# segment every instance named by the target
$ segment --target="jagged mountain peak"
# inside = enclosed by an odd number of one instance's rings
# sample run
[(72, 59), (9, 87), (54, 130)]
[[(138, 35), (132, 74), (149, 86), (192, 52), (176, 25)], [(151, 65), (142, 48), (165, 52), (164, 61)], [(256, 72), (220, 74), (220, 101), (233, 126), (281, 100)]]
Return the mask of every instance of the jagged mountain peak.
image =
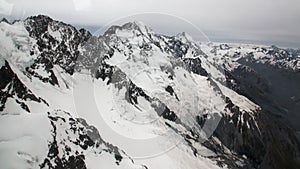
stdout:
[(75, 27), (69, 24), (59, 21), (54, 20), (50, 17), (45, 15), (39, 15), (35, 16), (31, 16), (25, 19), (24, 22), (26, 28), (30, 34), (30, 36), (34, 36), (38, 37), (47, 32), (54, 32), (59, 30), (60, 28), (60, 34), (70, 34), (69, 36), (76, 33), (76, 34), (80, 34), (82, 33), (86, 34), (87, 37), (91, 36), (91, 33), (84, 29), (77, 30)]
[(141, 35), (148, 36), (152, 34), (153, 36), (153, 32), (152, 29), (144, 24), (143, 22), (139, 21), (132, 21), (134, 22), (129, 22), (124, 24), (121, 26), (114, 25), (109, 28), (108, 29), (104, 34), (104, 36), (107, 36), (115, 34), (118, 36), (124, 36), (125, 34), (129, 34), (133, 33), (135, 35)]
[(151, 30), (151, 28), (147, 26), (147, 25), (140, 21), (132, 21), (134, 22), (130, 22), (123, 24), (125, 25), (122, 25), (123, 28), (127, 29), (131, 29), (142, 30), (140, 31), (145, 30)]
[[(14, 25), (1, 24), (0, 35), (13, 42), (9, 46), (1, 40), (1, 49), (7, 49), (1, 53), (1, 73), (5, 79), (1, 84), (1, 92), (5, 94), (1, 102), (9, 101), (1, 109), (18, 111), (23, 102), (31, 114), (27, 113), (19, 114), (10, 119), (28, 119), (42, 116), (46, 122), (40, 125), (48, 128), (44, 133), (50, 133), (50, 139), (46, 137), (44, 142), (49, 142), (45, 149), (42, 163), (38, 162), (41, 168), (52, 168), (64, 166), (84, 166), (96, 160), (101, 166), (107, 158), (111, 159), (103, 166), (110, 168), (129, 163), (129, 168), (168, 168), (154, 165), (162, 162), (160, 157), (146, 159), (147, 167), (133, 165), (134, 161), (130, 158), (130, 154), (126, 155), (130, 143), (112, 139), (113, 146), (109, 143), (112, 134), (135, 138), (153, 137), (158, 135), (171, 140), (172, 144), (178, 140), (183, 141), (168, 152), (164, 153), (161, 158), (173, 168), (219, 168), (223, 167), (234, 168), (259, 168), (262, 163), (268, 166), (274, 166), (268, 163), (275, 160), (281, 163), (285, 159), (272, 154), (273, 147), (285, 147), (279, 150), (293, 157), (297, 157), (297, 145), (293, 137), (288, 136), (289, 130), (284, 127), (277, 128), (276, 124), (282, 124), (273, 121), (262, 108), (238, 92), (244, 72), (235, 76), (221, 66), (226, 63), (230, 66), (237, 65), (236, 69), (242, 69), (253, 75), (253, 71), (238, 64), (232, 57), (221, 55), (217, 52), (229, 52), (233, 49), (226, 46), (217, 48), (215, 57), (210, 50), (211, 46), (201, 46), (188, 35), (183, 33), (170, 37), (153, 33), (150, 28), (139, 22), (132, 22), (119, 26), (112, 26), (105, 32), (104, 36), (96, 37), (83, 29), (78, 31), (72, 26), (43, 15), (28, 17), (25, 21)], [(5, 60), (16, 56), (27, 61), (19, 63), (24, 65), (22, 70), (15, 66), (16, 62), (6, 62)], [(220, 123), (216, 122), (215, 130), (206, 124), (220, 118)], [(99, 150), (91, 139), (96, 136), (96, 141), (103, 143)], [(152, 142), (140, 147), (146, 153)], [(218, 77), (224, 77), (229, 86), (218, 81)], [(102, 124), (108, 124), (111, 131), (102, 135), (106, 131)], [(10, 124), (0, 123), (0, 128), (10, 128)], [(79, 61), (83, 66), (81, 70), (75, 68)], [(286, 140), (276, 140), (276, 136), (286, 137)], [(91, 152), (99, 152), (97, 158), (93, 157)], [(78, 89), (80, 98), (76, 97)], [(102, 137), (109, 141), (103, 142)], [(27, 154), (33, 153), (26, 149)], [(74, 119), (79, 115), (81, 119)], [(223, 59), (215, 61), (218, 57)], [(159, 153), (165, 150), (161, 148)], [(89, 87), (94, 88), (91, 92)], [(207, 51), (202, 51), (206, 47)]]
[(33, 20), (38, 22), (39, 21), (44, 21), (45, 23), (53, 21), (54, 20), (50, 17), (46, 15), (40, 14), (35, 16), (30, 16), (25, 19), (26, 20)]
[(184, 42), (185, 43), (190, 42), (194, 42), (194, 41), (191, 35), (190, 35), (186, 32), (182, 32), (178, 34), (175, 36), (175, 38), (180, 40)]
[(2, 18), (2, 20), (0, 22), (4, 22), (10, 24), (10, 23), (6, 18)]

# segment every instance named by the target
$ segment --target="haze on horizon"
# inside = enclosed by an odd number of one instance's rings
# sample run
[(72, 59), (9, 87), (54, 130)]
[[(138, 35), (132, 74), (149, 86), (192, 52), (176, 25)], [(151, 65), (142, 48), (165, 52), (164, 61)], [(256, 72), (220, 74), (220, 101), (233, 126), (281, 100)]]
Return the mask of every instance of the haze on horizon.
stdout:
[(249, 43), (254, 43), (270, 45), (272, 44), (284, 47), (300, 48), (300, 0), (228, 0), (224, 1), (216, 0), (166, 0), (162, 1), (154, 0), (76, 0), (4, 0), (0, 0), (0, 16), (11, 20), (18, 19), (23, 19), (29, 16), (41, 14), (47, 15), (53, 18), (79, 27), (83, 27), (88, 29), (92, 32), (102, 28), (111, 23), (122, 23), (135, 20), (140, 20), (151, 27), (155, 32), (173, 35), (184, 31), (192, 35), (195, 39), (199, 39), (199, 28), (208, 36), (211, 41)]

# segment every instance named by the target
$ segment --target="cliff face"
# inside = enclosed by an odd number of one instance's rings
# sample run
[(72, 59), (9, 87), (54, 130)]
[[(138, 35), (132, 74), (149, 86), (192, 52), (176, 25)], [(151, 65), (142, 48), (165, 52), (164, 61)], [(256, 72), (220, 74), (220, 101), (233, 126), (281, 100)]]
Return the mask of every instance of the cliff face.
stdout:
[[(227, 45), (200, 44), (194, 41), (184, 32), (172, 37), (155, 34), (151, 29), (139, 22), (128, 23), (122, 26), (111, 27), (100, 37), (93, 36), (85, 29), (77, 30), (72, 26), (40, 14), (12, 24), (0, 22), (1, 48), (1, 66), (0, 73), (1, 103), (0, 107), (2, 122), (1, 140), (9, 140), (9, 153), (12, 158), (21, 157), (17, 163), (24, 168), (29, 166), (33, 168), (93, 168), (97, 166), (109, 168), (157, 168), (157, 163), (165, 163), (160, 167), (195, 168), (299, 168), (299, 143), (285, 119), (277, 115), (288, 106), (288, 111), (297, 110), (297, 94), (291, 102), (284, 99), (291, 96), (286, 93), (280, 100), (275, 97), (281, 94), (277, 91), (285, 85), (269, 85), (277, 80), (271, 79), (252, 64), (262, 64), (273, 69), (286, 71), (296, 75), (299, 71), (297, 51), (280, 49), (273, 47), (268, 48), (252, 47), (252, 54), (240, 47), (231, 47)], [(131, 140), (145, 139), (148, 146), (135, 147), (146, 155), (153, 143), (158, 142), (157, 153), (166, 152), (160, 157), (148, 158), (144, 160), (135, 159), (131, 143), (121, 142), (111, 137), (114, 133)], [(12, 127), (13, 123), (18, 123), (23, 120), (37, 127), (26, 126), (19, 132), (7, 132), (3, 129)], [(80, 95), (77, 101), (83, 105), (76, 105), (74, 99), (78, 88), (85, 94), (92, 88), (93, 94)], [(3, 161), (7, 167), (13, 166), (9, 161)], [(31, 149), (35, 143), (39, 152)], [(108, 125), (109, 131), (102, 127), (104, 123)], [(166, 147), (160, 145), (161, 141), (168, 143)], [(28, 148), (21, 147), (22, 143), (30, 145)], [(101, 120), (96, 120), (97, 114), (101, 114)], [(92, 95), (94, 101), (88, 102)], [(21, 129), (15, 126), (13, 130)], [(100, 136), (102, 132), (106, 138)], [(292, 88), (296, 93), (296, 88)]]

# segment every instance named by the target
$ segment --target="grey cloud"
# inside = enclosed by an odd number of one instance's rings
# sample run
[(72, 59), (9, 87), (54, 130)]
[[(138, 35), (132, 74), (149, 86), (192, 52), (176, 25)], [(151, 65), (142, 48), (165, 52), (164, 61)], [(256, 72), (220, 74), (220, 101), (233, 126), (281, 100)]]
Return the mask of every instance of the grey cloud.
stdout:
[[(16, 18), (25, 17), (31, 15), (35, 15), (41, 13), (49, 15), (54, 18), (73, 24), (80, 25), (97, 26), (101, 27), (107, 23), (122, 17), (144, 12), (163, 13), (181, 17), (187, 19), (198, 27), (209, 32), (214, 32), (220, 36), (223, 35), (230, 36), (233, 38), (243, 38), (253, 40), (264, 41), (268, 40), (275, 41), (284, 41), (296, 43), (300, 47), (300, 14), (300, 0), (218, 0), (127, 0), (63, 0), (42, 0), (44, 1), (36, 0), (5, 0), (14, 5), (13, 14), (9, 17)], [(175, 20), (168, 24), (161, 24), (169, 21), (164, 18), (154, 16), (144, 20), (157, 31), (162, 33), (175, 34), (175, 31), (185, 31), (186, 27), (179, 24)], [(197, 32), (191, 30), (193, 36), (200, 36)], [(133, 17), (127, 17), (128, 21)], [(153, 19), (157, 20), (154, 23)]]

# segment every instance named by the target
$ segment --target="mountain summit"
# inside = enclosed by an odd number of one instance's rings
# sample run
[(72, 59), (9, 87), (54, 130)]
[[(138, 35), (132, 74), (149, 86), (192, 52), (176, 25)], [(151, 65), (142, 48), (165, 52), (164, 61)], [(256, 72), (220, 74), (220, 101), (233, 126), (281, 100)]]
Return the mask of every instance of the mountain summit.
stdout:
[[(38, 15), (10, 24), (4, 21), (0, 23), (0, 63), (1, 87), (0, 106), (0, 125), (1, 155), (0, 162), (4, 168), (148, 168), (184, 168), (188, 169), (203, 168), (300, 168), (299, 158), (300, 146), (295, 134), (293, 124), (287, 116), (282, 115), (282, 111), (295, 112), (299, 107), (299, 97), (295, 92), (290, 100), (280, 103), (276, 97), (282, 92), (273, 91), (286, 85), (274, 85), (275, 80), (260, 72), (263, 68), (278, 70), (293, 77), (299, 75), (299, 51), (270, 47), (266, 48), (258, 46), (234, 46), (213, 43), (205, 44), (196, 42), (186, 33), (170, 36), (159, 35), (140, 22), (130, 22), (121, 26), (112, 26), (101, 36), (97, 37), (82, 29), (78, 30), (72, 26), (43, 15)], [(296, 87), (291, 84), (290, 89), (297, 91)], [(290, 97), (289, 92), (280, 99)], [(290, 84), (297, 83), (296, 77)]]

